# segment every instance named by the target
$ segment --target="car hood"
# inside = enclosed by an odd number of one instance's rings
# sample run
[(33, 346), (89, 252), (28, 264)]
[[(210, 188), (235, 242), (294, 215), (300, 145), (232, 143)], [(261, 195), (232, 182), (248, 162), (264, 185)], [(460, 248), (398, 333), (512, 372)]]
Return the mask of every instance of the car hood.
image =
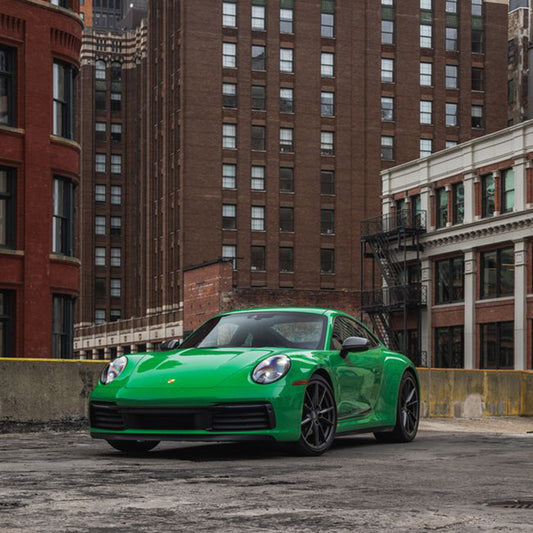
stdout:
[(126, 384), (126, 388), (157, 388), (168, 384), (171, 379), (182, 388), (208, 388), (220, 386), (229, 378), (235, 374), (247, 370), (251, 371), (262, 360), (272, 355), (285, 354), (288, 349), (254, 348), (225, 348), (203, 349), (191, 348), (178, 351), (169, 355), (158, 354), (146, 356), (134, 368), (128, 378)]

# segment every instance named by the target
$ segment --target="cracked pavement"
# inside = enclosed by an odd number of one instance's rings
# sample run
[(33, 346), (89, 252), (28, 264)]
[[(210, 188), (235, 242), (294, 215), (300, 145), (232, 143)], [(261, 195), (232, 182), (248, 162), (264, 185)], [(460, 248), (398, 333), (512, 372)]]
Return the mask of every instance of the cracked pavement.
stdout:
[[(273, 446), (242, 444), (163, 443), (144, 456), (127, 456), (110, 448), (105, 441), (92, 440), (85, 431), (42, 431), (31, 433), (9, 433), (0, 435), (0, 531), (13, 532), (98, 532), (219, 531), (223, 532), (416, 531), (530, 531), (533, 520), (533, 433), (533, 422), (507, 420), (500, 432), (497, 421), (479, 426), (451, 421), (423, 422), (417, 439), (411, 444), (380, 444), (368, 435), (339, 438), (330, 452), (318, 458), (293, 457)], [(522, 500), (524, 508), (502, 507), (498, 502)]]

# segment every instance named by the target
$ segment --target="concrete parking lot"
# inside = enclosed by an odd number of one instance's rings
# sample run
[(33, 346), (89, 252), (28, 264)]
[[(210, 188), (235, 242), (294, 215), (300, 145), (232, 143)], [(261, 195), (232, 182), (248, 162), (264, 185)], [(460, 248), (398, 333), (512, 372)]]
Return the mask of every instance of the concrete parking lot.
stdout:
[(0, 435), (0, 531), (44, 532), (107, 531), (111, 532), (208, 531), (301, 531), (531, 531), (533, 522), (533, 433), (533, 420), (499, 420), (476, 424), (454, 421), (424, 422), (416, 442), (405, 445), (378, 444), (370, 435), (339, 439), (329, 454), (316, 458), (291, 457), (275, 448), (236, 444), (196, 444), (164, 443), (144, 457), (128, 457), (112, 450), (105, 442), (92, 440), (84, 431), (13, 433)]

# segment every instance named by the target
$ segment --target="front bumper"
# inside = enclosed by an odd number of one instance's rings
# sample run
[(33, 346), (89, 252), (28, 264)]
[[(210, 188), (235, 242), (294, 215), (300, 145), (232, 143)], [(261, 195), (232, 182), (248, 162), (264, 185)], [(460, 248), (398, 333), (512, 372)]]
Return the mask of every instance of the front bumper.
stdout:
[(90, 403), (90, 431), (92, 437), (113, 440), (125, 439), (130, 440), (236, 441), (261, 440), (292, 441), (299, 440), (304, 387), (300, 386), (274, 384), (266, 387), (259, 386), (227, 389), (219, 388), (215, 391), (194, 389), (182, 390), (179, 395), (148, 389), (131, 389), (100, 386), (93, 391)]

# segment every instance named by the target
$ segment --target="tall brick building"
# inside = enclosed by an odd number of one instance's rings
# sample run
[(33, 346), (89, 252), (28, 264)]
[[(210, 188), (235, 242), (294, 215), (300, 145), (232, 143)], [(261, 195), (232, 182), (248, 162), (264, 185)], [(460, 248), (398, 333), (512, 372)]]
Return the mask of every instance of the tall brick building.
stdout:
[(0, 4), (0, 356), (37, 357), (72, 356), (74, 306), (78, 291), (79, 260), (74, 241), (75, 209), (79, 187), (79, 146), (75, 132), (75, 80), (77, 75), (82, 26), (78, 11), (78, 0), (54, 0), (50, 2), (26, 0), (3, 0)]
[(188, 317), (183, 314), (184, 300), (196, 292), (184, 286), (183, 271), (224, 258), (234, 263), (232, 286), (242, 297), (235, 306), (290, 300), (303, 305), (317, 301), (351, 310), (358, 310), (361, 272), (360, 221), (380, 213), (380, 171), (504, 127), (507, 122), (506, 87), (507, 57), (507, 2), (500, 0), (447, 1), (443, 0), (382, 0), (380, 7), (375, 0), (327, 0), (308, 2), (300, 0), (194, 1), (149, 2), (146, 77), (146, 128), (139, 132), (139, 202), (135, 212), (139, 222), (139, 277), (122, 280), (125, 302), (130, 296), (139, 306), (123, 307), (122, 321), (102, 326), (88, 326), (97, 308), (85, 307), (76, 347), (84, 355), (99, 356), (104, 348), (121, 351), (181, 334), (201, 311), (186, 303)]

